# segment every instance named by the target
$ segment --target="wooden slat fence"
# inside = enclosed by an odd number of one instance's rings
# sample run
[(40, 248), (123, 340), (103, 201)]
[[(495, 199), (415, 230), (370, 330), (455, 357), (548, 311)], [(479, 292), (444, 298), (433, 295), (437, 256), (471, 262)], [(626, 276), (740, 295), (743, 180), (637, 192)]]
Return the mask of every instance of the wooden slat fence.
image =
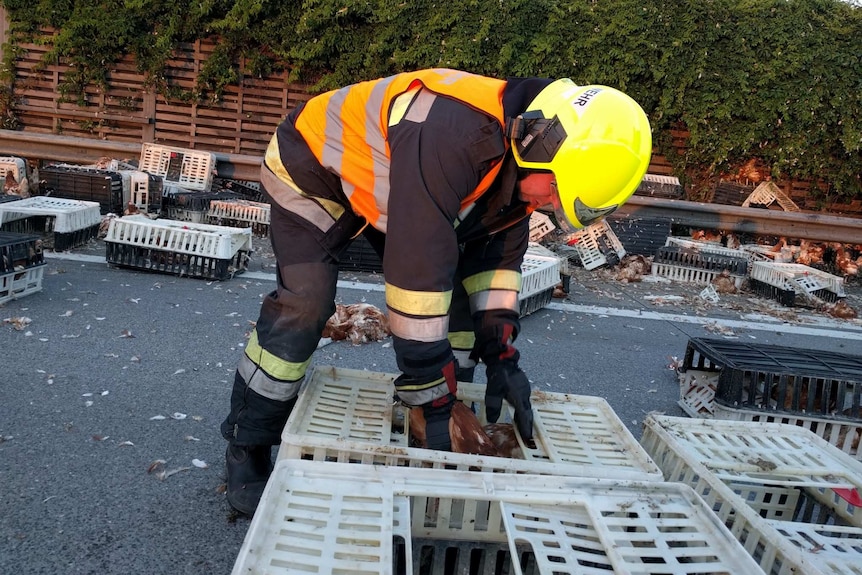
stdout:
[[(39, 132), (135, 143), (147, 142), (227, 153), (262, 155), (275, 128), (287, 112), (310, 97), (307, 86), (288, 83), (286, 74), (262, 78), (243, 75), (238, 84), (227, 87), (220, 103), (208, 105), (166, 99), (147, 86), (131, 57), (126, 57), (109, 72), (109, 88), (103, 92), (93, 87), (86, 88), (83, 107), (73, 101), (63, 101), (58, 89), (69, 67), (60, 64), (42, 65), (41, 61), (48, 49), (44, 46), (29, 44), (22, 47), (21, 55), (15, 62), (15, 115), (25, 131)], [(213, 42), (198, 41), (181, 47), (167, 64), (166, 76), (171, 84), (187, 90), (193, 89), (198, 72), (214, 49)], [(862, 214), (862, 199), (834, 200), (824, 203), (811, 193), (812, 183), (807, 181), (775, 182), (802, 210), (851, 215)], [(663, 155), (653, 154), (648, 172), (653, 174), (674, 175), (670, 162)], [(673, 130), (673, 146), (681, 153), (685, 150), (688, 134), (685, 130)]]

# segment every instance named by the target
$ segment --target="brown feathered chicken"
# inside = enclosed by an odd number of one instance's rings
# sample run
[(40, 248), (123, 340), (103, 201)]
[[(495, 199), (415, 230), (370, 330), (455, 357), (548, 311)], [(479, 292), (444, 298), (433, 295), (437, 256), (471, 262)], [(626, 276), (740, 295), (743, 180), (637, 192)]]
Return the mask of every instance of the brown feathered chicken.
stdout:
[(17, 181), (12, 170), (6, 170), (5, 179), (3, 189), (3, 193), (10, 195), (15, 195), (23, 197), (21, 198), (26, 198), (30, 197), (29, 188), (29, 183), (26, 177), (22, 177), (21, 182)]
[(140, 213), (139, 209), (133, 202), (129, 201), (123, 213), (124, 216), (131, 215), (139, 214)]
[(323, 331), (322, 337), (338, 341), (347, 339), (354, 344), (367, 343), (373, 341), (380, 341), (386, 338), (390, 333), (388, 319), (382, 311), (371, 304), (360, 303), (347, 305), (337, 304), (335, 313), (328, 319)]
[(843, 319), (855, 319), (859, 314), (843, 300), (837, 302), (826, 307), (826, 312), (831, 316)]
[(626, 255), (620, 263), (617, 272), (616, 279), (624, 283), (634, 282), (638, 282), (642, 281), (644, 275), (649, 275), (651, 268), (651, 261), (646, 256), (635, 254), (637, 255)]
[(523, 459), (524, 455), (516, 434), (514, 425), (510, 423), (492, 423), (484, 426), (484, 430), (496, 448), (499, 456), (516, 459)]
[[(477, 417), (470, 408), (460, 401), (453, 402), (449, 424), (452, 452), (488, 456), (499, 456), (496, 446), (483, 428)], [(411, 409), (409, 415), (411, 436), (416, 445), (423, 448), (428, 444), (425, 432), (426, 424), (422, 408), (416, 407)]]
[(717, 293), (722, 294), (734, 294), (738, 291), (735, 284), (735, 280), (732, 276), (729, 271), (725, 269), (710, 282), (714, 287)]

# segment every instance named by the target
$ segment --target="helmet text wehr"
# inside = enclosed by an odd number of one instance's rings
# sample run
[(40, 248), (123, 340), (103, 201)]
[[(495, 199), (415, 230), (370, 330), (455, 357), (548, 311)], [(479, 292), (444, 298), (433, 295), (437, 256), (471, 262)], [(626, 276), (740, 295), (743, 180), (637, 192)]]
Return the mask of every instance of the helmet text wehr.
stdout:
[(578, 97), (573, 103), (573, 105), (580, 106), (582, 107), (587, 105), (593, 96), (594, 96), (603, 90), (599, 88), (593, 88), (585, 91), (581, 94)]

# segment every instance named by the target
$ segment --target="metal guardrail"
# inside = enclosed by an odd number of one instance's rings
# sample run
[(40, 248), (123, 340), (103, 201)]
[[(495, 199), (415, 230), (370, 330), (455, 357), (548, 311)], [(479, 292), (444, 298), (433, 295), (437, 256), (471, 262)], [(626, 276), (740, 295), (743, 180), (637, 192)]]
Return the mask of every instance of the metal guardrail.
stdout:
[[(851, 244), (862, 244), (862, 219), (843, 217), (807, 212), (789, 212), (637, 196), (633, 196), (617, 213), (634, 217), (667, 219), (676, 224), (697, 228), (721, 230), (736, 233), (745, 233)], [(85, 164), (94, 162), (103, 156), (119, 159), (140, 157), (141, 144), (109, 141), (17, 131), (0, 130), (0, 155), (12, 155), (34, 160), (49, 160)], [(220, 177), (258, 182), (261, 157), (248, 155), (216, 153), (216, 170)]]

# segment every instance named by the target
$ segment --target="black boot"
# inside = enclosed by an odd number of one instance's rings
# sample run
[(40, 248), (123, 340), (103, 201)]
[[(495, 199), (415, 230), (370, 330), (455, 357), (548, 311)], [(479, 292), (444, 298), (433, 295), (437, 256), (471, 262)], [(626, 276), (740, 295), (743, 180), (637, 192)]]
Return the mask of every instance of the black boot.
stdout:
[(249, 516), (254, 514), (273, 468), (271, 457), (271, 446), (241, 446), (230, 443), (227, 448), (226, 455), (227, 481), (227, 498), (230, 505), (236, 510)]

